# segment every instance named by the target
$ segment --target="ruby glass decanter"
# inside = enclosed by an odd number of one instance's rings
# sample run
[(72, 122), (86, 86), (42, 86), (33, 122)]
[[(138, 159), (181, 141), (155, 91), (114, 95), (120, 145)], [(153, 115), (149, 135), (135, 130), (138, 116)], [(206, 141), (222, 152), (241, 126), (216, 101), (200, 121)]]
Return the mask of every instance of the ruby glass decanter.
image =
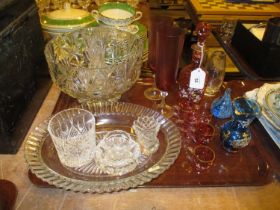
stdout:
[(211, 115), (209, 107), (209, 103), (199, 103), (202, 101), (206, 85), (207, 73), (205, 70), (204, 64), (206, 59), (205, 44), (206, 39), (210, 33), (211, 29), (211, 25), (202, 22), (197, 25), (196, 30), (198, 37), (198, 42), (192, 46), (192, 62), (183, 68), (179, 75), (178, 82), (178, 107), (176, 115), (177, 115), (177, 123), (182, 133), (185, 143), (183, 147), (186, 153), (186, 160), (190, 163), (191, 167), (190, 173), (195, 173), (199, 174), (205, 172), (212, 166), (215, 159), (215, 151), (208, 145), (212, 140), (214, 135), (215, 129), (211, 124)]
[(202, 22), (197, 24), (196, 30), (198, 38), (198, 42), (192, 45), (192, 59), (191, 63), (185, 66), (181, 71), (179, 75), (178, 81), (178, 86), (177, 99), (178, 103), (177, 110), (175, 116), (177, 116), (177, 122), (181, 123), (180, 127), (184, 132), (188, 131), (190, 122), (192, 124), (198, 123), (202, 118), (209, 122), (211, 118), (211, 114), (206, 105), (206, 103), (202, 106), (199, 105), (203, 97), (205, 89), (207, 76), (204, 65), (206, 59), (205, 44), (206, 39), (209, 35), (211, 30), (211, 25), (207, 23)]
[(201, 22), (197, 24), (196, 30), (198, 38), (198, 42), (192, 46), (192, 59), (191, 63), (185, 66), (180, 73), (178, 81), (179, 90), (178, 95), (178, 103), (181, 109), (187, 109), (192, 108), (192, 106), (199, 103), (203, 97), (204, 94), (207, 75), (203, 64), (204, 64), (206, 56), (205, 47), (205, 43), (206, 39), (209, 35), (211, 30), (211, 25), (207, 23)]

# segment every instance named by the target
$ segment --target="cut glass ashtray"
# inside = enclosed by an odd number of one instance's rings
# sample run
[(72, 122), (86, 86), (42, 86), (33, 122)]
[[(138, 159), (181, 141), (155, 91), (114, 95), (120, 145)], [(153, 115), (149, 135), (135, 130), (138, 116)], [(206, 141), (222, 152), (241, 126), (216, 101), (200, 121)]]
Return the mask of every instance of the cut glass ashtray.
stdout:
[(137, 167), (138, 161), (141, 155), (140, 147), (139, 144), (134, 141), (129, 133), (121, 130), (114, 130), (107, 133), (97, 146), (95, 158), (95, 161), (98, 167), (104, 172), (109, 174), (118, 175), (122, 175), (127, 173), (133, 170)]

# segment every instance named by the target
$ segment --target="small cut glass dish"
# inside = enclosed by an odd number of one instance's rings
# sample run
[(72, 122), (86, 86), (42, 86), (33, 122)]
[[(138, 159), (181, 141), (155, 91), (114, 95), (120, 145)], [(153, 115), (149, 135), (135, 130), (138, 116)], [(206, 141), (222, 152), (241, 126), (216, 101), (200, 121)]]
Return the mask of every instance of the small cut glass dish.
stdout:
[(117, 175), (122, 175), (127, 173), (133, 170), (137, 167), (138, 161), (141, 155), (140, 147), (138, 143), (134, 141), (130, 134), (124, 131), (120, 130), (114, 130), (109, 132), (108, 132), (100, 142), (97, 147), (95, 156), (95, 160), (97, 164), (101, 169), (103, 171), (108, 174)]

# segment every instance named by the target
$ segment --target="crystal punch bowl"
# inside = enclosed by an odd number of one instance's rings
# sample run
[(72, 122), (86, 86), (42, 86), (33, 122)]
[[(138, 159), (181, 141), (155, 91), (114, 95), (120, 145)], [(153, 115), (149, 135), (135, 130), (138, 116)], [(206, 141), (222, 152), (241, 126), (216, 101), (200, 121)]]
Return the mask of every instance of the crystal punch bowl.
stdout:
[(78, 99), (80, 103), (89, 102), (116, 101), (120, 98), (123, 93), (130, 89), (139, 77), (142, 63), (143, 41), (139, 36), (131, 33), (107, 27), (101, 26), (96, 27), (81, 29), (73, 32), (60, 35), (53, 39), (46, 45), (45, 54), (49, 68), (50, 74), (53, 81), (63, 92), (73, 97)]

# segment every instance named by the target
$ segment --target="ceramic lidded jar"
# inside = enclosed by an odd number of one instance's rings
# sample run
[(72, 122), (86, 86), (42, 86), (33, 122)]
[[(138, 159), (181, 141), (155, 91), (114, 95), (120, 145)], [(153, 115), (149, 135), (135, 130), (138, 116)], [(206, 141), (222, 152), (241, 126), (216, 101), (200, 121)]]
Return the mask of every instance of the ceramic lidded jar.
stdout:
[(41, 24), (44, 31), (45, 32), (52, 36), (59, 35), (57, 34), (68, 32), (86, 27), (87, 26), (94, 26), (96, 23), (94, 19), (90, 14), (90, 13), (84, 10), (71, 8), (71, 6), (69, 3), (65, 3), (63, 9), (55, 10), (51, 12), (49, 12), (41, 16)]

